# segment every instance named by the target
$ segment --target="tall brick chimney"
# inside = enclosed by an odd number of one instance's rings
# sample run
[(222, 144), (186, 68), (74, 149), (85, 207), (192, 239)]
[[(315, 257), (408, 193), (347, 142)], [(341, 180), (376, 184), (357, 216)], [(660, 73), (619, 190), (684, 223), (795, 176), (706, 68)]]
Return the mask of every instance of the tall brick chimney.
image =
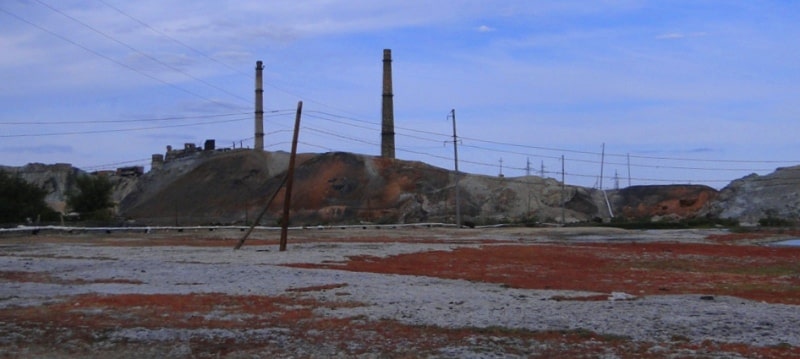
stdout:
[(381, 157), (395, 159), (395, 143), (394, 120), (393, 101), (392, 84), (391, 49), (384, 49), (383, 54), (383, 84), (382, 107), (382, 123), (381, 146)]
[(263, 151), (264, 149), (263, 109), (263, 69), (264, 69), (262, 61), (257, 61), (256, 66), (255, 91), (255, 141), (254, 148), (259, 151)]

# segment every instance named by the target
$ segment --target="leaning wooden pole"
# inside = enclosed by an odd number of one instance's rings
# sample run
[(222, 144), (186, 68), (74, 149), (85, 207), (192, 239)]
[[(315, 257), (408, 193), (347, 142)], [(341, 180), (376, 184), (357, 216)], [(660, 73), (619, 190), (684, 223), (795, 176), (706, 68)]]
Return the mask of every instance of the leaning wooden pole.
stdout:
[(235, 251), (241, 248), (246, 240), (261, 220), (267, 211), (269, 207), (276, 197), (282, 187), (283, 187), (287, 180), (287, 176), (284, 176), (280, 184), (275, 190), (265, 206), (248, 230), (240, 240), (234, 248)]
[(285, 251), (287, 246), (287, 240), (290, 208), (291, 202), (291, 194), (292, 190), (295, 164), (297, 149), (299, 128), (302, 110), (302, 101), (299, 101), (297, 107), (295, 124), (290, 158), (286, 184), (284, 205), (279, 251)]

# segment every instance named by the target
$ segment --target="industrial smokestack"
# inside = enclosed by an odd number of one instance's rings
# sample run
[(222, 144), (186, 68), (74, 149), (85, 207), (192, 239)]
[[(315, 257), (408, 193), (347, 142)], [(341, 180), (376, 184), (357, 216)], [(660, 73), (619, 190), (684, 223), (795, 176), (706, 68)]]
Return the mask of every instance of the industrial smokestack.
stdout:
[(383, 84), (382, 107), (382, 123), (381, 146), (381, 157), (395, 159), (394, 120), (392, 85), (391, 49), (384, 49), (383, 54)]
[(254, 148), (259, 151), (264, 151), (264, 140), (263, 117), (263, 66), (262, 61), (257, 61), (256, 66), (255, 93), (255, 141)]

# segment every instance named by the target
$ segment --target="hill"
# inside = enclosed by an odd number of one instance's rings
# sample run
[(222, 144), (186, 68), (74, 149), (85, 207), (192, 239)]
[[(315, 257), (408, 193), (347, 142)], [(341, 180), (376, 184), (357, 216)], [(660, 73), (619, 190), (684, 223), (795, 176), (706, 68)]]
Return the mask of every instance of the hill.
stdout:
[[(766, 176), (751, 175), (734, 181), (721, 191), (698, 185), (636, 186), (602, 192), (596, 189), (562, 184), (554, 179), (531, 176), (510, 178), (461, 173), (459, 177), (459, 195), (462, 220), (466, 224), (524, 223), (569, 223), (608, 220), (612, 217), (635, 220), (672, 221), (699, 217), (731, 219), (753, 224), (765, 219), (776, 219), (786, 223), (795, 223), (800, 216), (800, 166), (780, 169)], [(250, 224), (266, 206), (266, 214), (260, 225), (278, 225), (285, 195), (281, 187), (289, 162), (289, 153), (240, 149), (224, 151), (200, 151), (173, 158), (142, 176), (119, 176), (112, 172), (97, 174), (109, 176), (115, 186), (114, 197), (120, 217), (132, 223), (150, 225)], [(319, 154), (307, 153), (298, 156), (291, 207), (292, 225), (386, 223), (455, 222), (456, 182), (452, 171), (423, 163), (341, 152)], [(3, 167), (7, 171), (20, 174), (23, 178), (48, 190), (48, 202), (56, 210), (63, 211), (65, 193), (71, 188), (74, 176), (85, 172), (65, 164), (50, 165), (32, 164), (21, 167)]]
[(773, 173), (762, 176), (754, 174), (733, 181), (721, 190), (717, 199), (704, 211), (710, 216), (736, 219), (743, 223), (754, 224), (761, 222), (798, 222), (800, 218), (800, 166), (779, 168)]
[[(455, 177), (451, 171), (422, 163), (340, 152), (320, 154), (301, 154), (296, 169), (291, 207), (293, 224), (362, 223), (411, 223), (433, 221), (455, 221)], [(275, 191), (279, 191), (261, 224), (276, 225), (283, 207), (284, 193), (279, 189), (288, 166), (288, 154), (242, 150), (200, 155), (168, 162), (159, 170), (150, 172), (141, 178), (136, 189), (120, 203), (120, 214), (144, 223), (167, 224), (249, 223), (266, 206)], [(459, 185), (462, 214), (466, 221), (485, 223), (533, 218), (552, 220), (560, 215), (561, 185), (555, 180), (536, 177), (507, 178), (462, 174)], [(596, 203), (597, 191), (566, 185), (564, 192), (566, 200), (565, 215), (570, 222), (585, 221), (602, 214)]]

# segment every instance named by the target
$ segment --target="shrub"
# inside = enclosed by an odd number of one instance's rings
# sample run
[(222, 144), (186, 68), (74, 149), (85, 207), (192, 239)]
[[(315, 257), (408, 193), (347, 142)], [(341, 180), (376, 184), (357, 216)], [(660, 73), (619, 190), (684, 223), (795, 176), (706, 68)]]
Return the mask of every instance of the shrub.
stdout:
[(0, 170), (0, 223), (20, 223), (24, 222), (28, 219), (32, 220), (39, 219), (48, 221), (57, 219), (57, 213), (50, 208), (46, 203), (44, 199), (47, 194), (47, 191), (27, 182), (17, 175), (15, 176)]
[(73, 211), (80, 213), (84, 219), (106, 220), (111, 218), (112, 214), (110, 210), (114, 205), (111, 199), (113, 185), (106, 177), (98, 176), (80, 175), (75, 180), (77, 190), (70, 191), (67, 195), (66, 202), (69, 208)]

